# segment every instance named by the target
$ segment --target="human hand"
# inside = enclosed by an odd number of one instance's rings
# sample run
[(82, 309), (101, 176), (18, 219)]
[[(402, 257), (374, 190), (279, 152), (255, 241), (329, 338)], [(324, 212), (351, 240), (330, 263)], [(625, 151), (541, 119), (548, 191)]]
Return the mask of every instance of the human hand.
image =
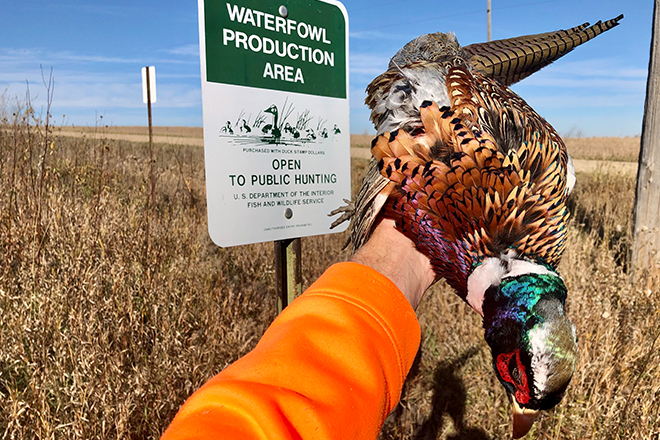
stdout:
[(415, 310), (418, 306), (425, 292), (433, 283), (436, 277), (428, 258), (419, 251), (411, 240), (395, 228), (394, 220), (385, 218), (381, 220), (374, 230), (368, 242), (363, 246), (352, 256), (351, 261), (368, 266), (389, 278), (403, 293)]

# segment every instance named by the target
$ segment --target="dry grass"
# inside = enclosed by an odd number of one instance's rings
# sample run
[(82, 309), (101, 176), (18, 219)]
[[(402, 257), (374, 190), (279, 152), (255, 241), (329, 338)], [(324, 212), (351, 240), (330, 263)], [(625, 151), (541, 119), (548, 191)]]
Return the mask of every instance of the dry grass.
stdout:
[[(169, 144), (156, 147), (152, 165), (146, 145), (95, 137), (55, 139), (25, 107), (6, 119), (0, 132), (0, 313), (0, 435), (4, 438), (157, 438), (183, 401), (199, 385), (253, 347), (275, 313), (273, 256), (271, 243), (221, 249), (211, 244), (206, 231), (203, 149)], [(570, 290), (569, 312), (578, 327), (582, 362), (563, 404), (540, 419), (529, 439), (646, 439), (660, 436), (660, 357), (658, 350), (660, 291), (650, 281), (631, 286), (624, 270), (629, 239), (633, 179), (582, 174), (571, 207), (575, 214), (569, 228), (569, 244), (561, 269)], [(387, 421), (382, 439), (485, 439), (509, 437), (509, 407), (493, 373), (478, 317), (445, 287), (437, 286), (419, 308), (424, 341), (400, 405)], [(349, 257), (341, 248), (344, 234), (303, 238), (304, 283), (306, 287), (331, 264)], [(366, 161), (354, 162), (354, 185), (364, 172)], [(155, 181), (149, 179), (149, 167), (153, 166)]]
[(371, 148), (371, 143), (375, 136), (376, 135), (361, 135), (351, 134), (350, 138), (351, 148)]
[(587, 159), (634, 162), (638, 161), (640, 147), (640, 137), (628, 137), (620, 138), (612, 137), (608, 138), (596, 137), (588, 138), (566, 138), (565, 142), (570, 155), (576, 159)]
[(206, 234), (202, 149), (171, 146), (155, 151), (156, 184), (152, 203), (147, 149), (142, 145), (84, 139), (51, 142), (42, 126), (36, 128), (23, 111), (0, 135), (0, 203), (3, 207), (0, 225), (0, 306), (3, 318), (0, 338), (0, 429), (6, 438), (157, 438), (187, 394), (253, 344), (273, 315), (274, 303), (271, 246), (266, 244), (237, 249), (218, 249), (209, 242)]

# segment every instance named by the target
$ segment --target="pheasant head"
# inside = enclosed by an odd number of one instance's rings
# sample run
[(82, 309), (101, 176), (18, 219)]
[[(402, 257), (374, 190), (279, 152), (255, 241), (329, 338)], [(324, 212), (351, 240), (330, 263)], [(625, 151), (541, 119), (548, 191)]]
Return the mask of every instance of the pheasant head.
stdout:
[(507, 392), (513, 406), (513, 437), (519, 438), (528, 432), (539, 411), (550, 409), (560, 402), (574, 372), (578, 360), (575, 328), (564, 312), (566, 289), (561, 278), (554, 270), (533, 262), (517, 258), (510, 253), (498, 258), (490, 258), (474, 270), (468, 280), (468, 289), (486, 290), (482, 292), (483, 302), (480, 308), (484, 318), (485, 338), (491, 349), (493, 366), (496, 375)]

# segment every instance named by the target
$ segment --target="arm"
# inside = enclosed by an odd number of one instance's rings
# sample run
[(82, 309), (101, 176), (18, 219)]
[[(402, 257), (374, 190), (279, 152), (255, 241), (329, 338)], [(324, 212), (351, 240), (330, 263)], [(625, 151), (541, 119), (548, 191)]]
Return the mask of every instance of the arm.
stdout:
[(435, 276), (428, 258), (419, 251), (411, 240), (395, 229), (395, 221), (390, 219), (382, 219), (375, 229), (370, 239), (363, 247), (358, 250), (350, 260), (370, 267), (387, 277), (399, 288), (414, 309), (416, 309), (424, 294), (434, 281)]
[[(209, 438), (244, 439), (316, 438), (321, 439), (376, 438), (385, 418), (398, 402), (403, 383), (419, 346), (420, 330), (414, 312), (407, 299), (396, 286), (400, 284), (414, 301), (419, 302), (425, 281), (413, 270), (412, 282), (397, 278), (396, 273), (415, 266), (406, 247), (400, 253), (405, 260), (390, 257), (400, 251), (386, 253), (385, 241), (393, 233), (403, 236), (384, 221), (374, 233), (375, 247), (370, 251), (370, 241), (354, 258), (354, 262), (335, 264), (275, 319), (254, 350), (211, 379), (187, 400), (164, 435), (163, 439)], [(394, 277), (394, 283), (380, 273), (367, 266), (376, 267)]]

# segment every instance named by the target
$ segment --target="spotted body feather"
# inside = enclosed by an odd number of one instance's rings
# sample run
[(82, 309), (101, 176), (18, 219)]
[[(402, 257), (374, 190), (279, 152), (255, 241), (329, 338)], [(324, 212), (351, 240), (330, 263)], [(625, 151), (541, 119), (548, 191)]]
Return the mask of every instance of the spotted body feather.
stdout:
[[(415, 240), (422, 251), (430, 257), (439, 277), (446, 278), (463, 298), (467, 295), (467, 278), (472, 269), (485, 258), (498, 255), (511, 249), (526, 258), (556, 267), (565, 247), (565, 225), (568, 215), (565, 203), (568, 192), (566, 167), (569, 160), (564, 145), (554, 130), (521, 99), (496, 82), (461, 67), (452, 67), (448, 73), (448, 90), (453, 99), (451, 107), (439, 108), (436, 103), (425, 102), (419, 111), (424, 130), (416, 137), (403, 130), (379, 136), (372, 150), (382, 176), (396, 184), (396, 190), (391, 192), (384, 213), (396, 219), (398, 226)], [(507, 114), (498, 120), (512, 121), (508, 131), (521, 132), (521, 144), (506, 141), (501, 123), (493, 128), (494, 114)]]

